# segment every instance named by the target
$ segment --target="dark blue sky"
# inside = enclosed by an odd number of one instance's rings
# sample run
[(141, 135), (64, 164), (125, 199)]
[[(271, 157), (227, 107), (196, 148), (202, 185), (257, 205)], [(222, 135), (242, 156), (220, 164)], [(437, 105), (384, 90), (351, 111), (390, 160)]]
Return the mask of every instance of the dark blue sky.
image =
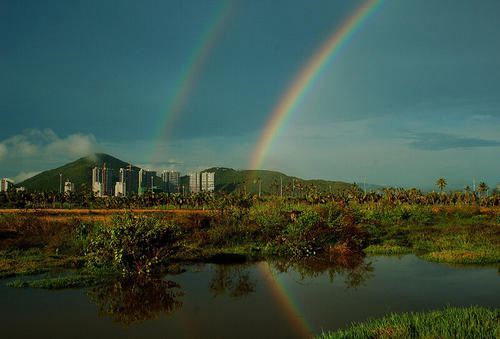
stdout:
[[(217, 1), (4, 1), (0, 2), (0, 103), (0, 176), (21, 177), (65, 162), (93, 150), (104, 151), (133, 162), (154, 167), (176, 167), (182, 170), (217, 165), (245, 168), (269, 113), (305, 63), (361, 1), (233, 1), (230, 15), (203, 64), (169, 137), (158, 145), (158, 136), (164, 122), (170, 97), (175, 90), (183, 68), (224, 3)], [(468, 1), (387, 0), (361, 28), (338, 56), (325, 70), (277, 136), (263, 165), (299, 176), (358, 181), (365, 176), (370, 183), (429, 186), (440, 176), (446, 176), (453, 185), (462, 186), (474, 176), (495, 186), (500, 180), (500, 26), (498, 1), (481, 1), (481, 5)]]

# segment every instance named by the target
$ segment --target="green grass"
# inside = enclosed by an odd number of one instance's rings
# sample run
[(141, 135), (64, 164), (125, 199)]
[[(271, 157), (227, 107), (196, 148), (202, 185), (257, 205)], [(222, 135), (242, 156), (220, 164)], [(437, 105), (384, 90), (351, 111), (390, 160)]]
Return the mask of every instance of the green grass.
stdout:
[(431, 261), (443, 263), (466, 264), (495, 264), (500, 262), (500, 252), (497, 247), (497, 249), (493, 251), (489, 249), (474, 249), (470, 250), (458, 249), (443, 250), (435, 252), (428, 253), (421, 256), (424, 259)]
[(482, 214), (478, 211), (467, 207), (455, 209), (451, 211), (432, 211), (432, 207), (413, 206), (399, 207), (392, 209), (383, 206), (378, 208), (360, 207), (359, 211), (365, 230), (369, 233), (370, 245), (365, 249), (365, 253), (380, 255), (398, 255), (413, 253), (426, 260), (445, 263), (466, 264), (491, 264), (500, 263), (500, 224), (495, 215)]
[(51, 289), (79, 288), (80, 288), (98, 285), (104, 281), (104, 279), (93, 275), (68, 275), (54, 278), (48, 278), (33, 280), (19, 280), (21, 279), (14, 280), (6, 284), (7, 286), (15, 288), (28, 288)]
[(496, 309), (494, 310), (480, 307), (454, 308), (450, 307), (440, 311), (436, 311), (415, 313), (391, 314), (382, 318), (352, 325), (349, 329), (332, 332), (324, 333), (318, 337), (320, 338), (419, 338), (500, 338), (500, 310)]
[(394, 245), (384, 244), (382, 245), (371, 245), (364, 250), (366, 254), (381, 255), (399, 255), (410, 254), (414, 251), (411, 248), (402, 246)]
[(36, 248), (32, 248), (25, 250), (21, 250), (17, 249), (0, 251), (0, 279), (18, 276), (34, 275), (48, 272), (57, 269), (69, 269), (77, 268), (82, 266), (82, 258), (73, 256), (59, 255), (49, 255), (43, 250)]

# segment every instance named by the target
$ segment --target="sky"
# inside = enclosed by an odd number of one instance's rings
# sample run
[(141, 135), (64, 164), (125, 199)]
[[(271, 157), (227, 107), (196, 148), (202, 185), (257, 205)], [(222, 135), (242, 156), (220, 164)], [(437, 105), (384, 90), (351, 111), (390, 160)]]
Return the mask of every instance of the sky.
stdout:
[[(0, 177), (10, 177), (19, 181), (41, 171), (59, 166), (93, 152), (103, 152), (148, 168), (172, 168), (185, 171), (217, 166), (247, 169), (260, 137), (274, 109), (300, 72), (331, 35), (365, 2), (336, 0), (142, 1), (0, 0)], [(263, 156), (260, 167), (306, 178), (318, 178), (396, 186), (430, 188), (439, 177), (446, 177), (451, 188), (472, 184), (472, 177), (493, 187), (500, 182), (500, 21), (500, 2), (484, 0), (479, 3), (462, 0), (385, 0), (360, 25), (334, 58), (326, 63), (301, 100), (277, 131)]]

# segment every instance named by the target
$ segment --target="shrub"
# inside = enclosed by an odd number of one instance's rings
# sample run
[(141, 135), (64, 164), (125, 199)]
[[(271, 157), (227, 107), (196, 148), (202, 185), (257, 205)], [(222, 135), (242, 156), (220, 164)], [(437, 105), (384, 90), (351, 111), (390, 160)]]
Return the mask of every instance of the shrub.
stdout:
[(307, 209), (301, 214), (297, 218), (296, 222), (291, 223), (287, 226), (286, 231), (287, 236), (292, 239), (297, 239), (305, 238), (308, 232), (315, 227), (319, 227), (322, 221), (320, 216), (318, 212), (317, 212), (312, 209)]
[(130, 214), (114, 217), (110, 225), (98, 225), (91, 235), (86, 251), (87, 267), (92, 270), (103, 270), (119, 272), (124, 275), (137, 274), (150, 274), (175, 250), (180, 237), (180, 233), (177, 227), (171, 223), (149, 216), (137, 216)]
[(287, 211), (284, 210), (282, 205), (274, 206), (267, 205), (259, 205), (252, 208), (250, 212), (250, 216), (251, 222), (256, 224), (259, 228), (264, 239), (264, 241), (269, 241), (274, 239), (287, 225), (290, 221)]

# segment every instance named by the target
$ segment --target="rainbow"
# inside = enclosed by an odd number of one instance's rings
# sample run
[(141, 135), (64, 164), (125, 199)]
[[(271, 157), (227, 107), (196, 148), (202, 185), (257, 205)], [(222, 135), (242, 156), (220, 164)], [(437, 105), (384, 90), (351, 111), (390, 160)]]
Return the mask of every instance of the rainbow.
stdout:
[(298, 106), (311, 86), (327, 66), (331, 63), (360, 27), (381, 4), (383, 0), (368, 0), (358, 7), (351, 16), (346, 19), (338, 29), (336, 29), (314, 55), (310, 58), (305, 67), (302, 68), (291, 85), (280, 99), (277, 105), (272, 112), (259, 139), (250, 161), (250, 169), (260, 169), (265, 156), (269, 149), (273, 140), (277, 134), (284, 122), (286, 117), (290, 115)]
[(276, 302), (294, 330), (297, 335), (302, 338), (308, 338), (312, 337), (312, 331), (304, 316), (300, 314), (299, 309), (287, 292), (283, 284), (278, 281), (271, 270), (268, 263), (264, 262), (259, 262), (257, 265), (258, 270), (261, 274), (264, 281), (269, 288)]
[(232, 1), (224, 0), (216, 12), (217, 14), (210, 22), (202, 33), (191, 54), (184, 66), (176, 82), (175, 89), (169, 99), (167, 108), (163, 120), (159, 124), (161, 129), (157, 138), (158, 142), (153, 156), (158, 155), (161, 144), (167, 140), (171, 132), (177, 116), (184, 106), (190, 93), (194, 87), (203, 67), (213, 48), (224, 30), (223, 30), (233, 11)]

